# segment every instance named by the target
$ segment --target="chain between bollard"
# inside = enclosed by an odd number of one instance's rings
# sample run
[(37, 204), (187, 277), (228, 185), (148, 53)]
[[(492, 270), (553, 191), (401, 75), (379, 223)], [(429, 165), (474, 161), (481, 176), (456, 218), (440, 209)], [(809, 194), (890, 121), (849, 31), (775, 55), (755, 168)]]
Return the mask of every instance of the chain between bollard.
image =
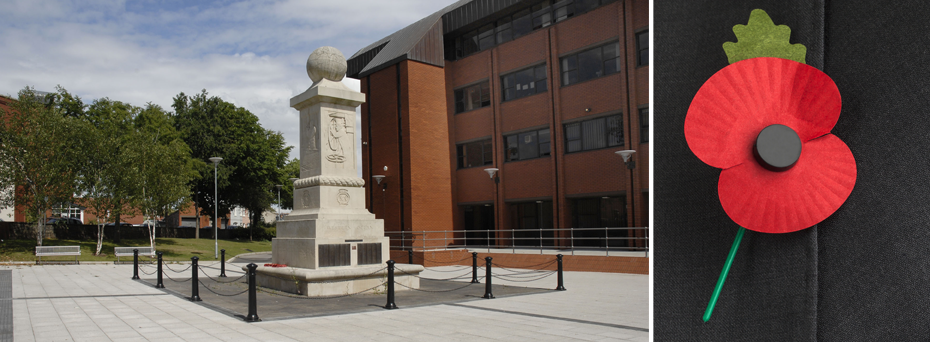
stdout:
[(163, 257), (163, 252), (157, 252), (157, 284), (154, 286), (157, 288), (163, 288), (165, 287), (163, 283), (163, 272), (162, 268), (163, 262), (162, 255)]
[(198, 269), (197, 265), (199, 258), (196, 256), (191, 257), (192, 267), (191, 269), (192, 271), (192, 293), (190, 300), (193, 301), (202, 301), (199, 295), (199, 290)]
[(140, 279), (140, 278), (138, 274), (139, 270), (138, 257), (138, 249), (133, 249), (134, 258), (133, 275), (132, 280)]

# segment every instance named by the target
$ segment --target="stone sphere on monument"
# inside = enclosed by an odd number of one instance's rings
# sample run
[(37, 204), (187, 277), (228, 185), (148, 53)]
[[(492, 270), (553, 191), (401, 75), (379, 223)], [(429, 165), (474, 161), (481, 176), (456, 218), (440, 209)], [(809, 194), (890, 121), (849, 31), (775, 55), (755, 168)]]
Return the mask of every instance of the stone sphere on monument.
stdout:
[(324, 78), (333, 81), (338, 82), (343, 79), (347, 70), (347, 63), (343, 54), (336, 48), (328, 46), (324, 46), (313, 51), (308, 58), (306, 66), (308, 75), (315, 84)]

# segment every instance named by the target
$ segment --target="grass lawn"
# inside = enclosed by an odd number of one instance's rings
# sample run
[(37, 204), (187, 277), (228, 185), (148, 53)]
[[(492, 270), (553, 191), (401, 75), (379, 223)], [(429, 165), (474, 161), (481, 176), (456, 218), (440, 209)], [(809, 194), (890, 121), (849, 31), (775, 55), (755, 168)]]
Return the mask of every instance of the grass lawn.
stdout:
[[(156, 238), (155, 250), (163, 253), (163, 260), (174, 261), (190, 261), (190, 257), (197, 256), (202, 261), (213, 261), (218, 259), (214, 258), (214, 239)], [(79, 261), (117, 261), (113, 247), (149, 246), (149, 239), (122, 239), (121, 243), (117, 244), (110, 240), (104, 240), (100, 256), (93, 256), (96, 246), (96, 241), (61, 240), (51, 239), (43, 239), (43, 246), (81, 246), (81, 254), (78, 258)], [(0, 242), (0, 262), (21, 261), (36, 261), (34, 253), (36, 244), (34, 239), (25, 239), (23, 240), (7, 240)], [(239, 254), (255, 252), (271, 251), (271, 241), (254, 241), (218, 240), (219, 249), (225, 249), (227, 259)], [(42, 257), (42, 261), (73, 261), (75, 256), (61, 256), (59, 257)], [(120, 257), (120, 261), (132, 261), (132, 256)], [(140, 255), (140, 260), (144, 259)]]

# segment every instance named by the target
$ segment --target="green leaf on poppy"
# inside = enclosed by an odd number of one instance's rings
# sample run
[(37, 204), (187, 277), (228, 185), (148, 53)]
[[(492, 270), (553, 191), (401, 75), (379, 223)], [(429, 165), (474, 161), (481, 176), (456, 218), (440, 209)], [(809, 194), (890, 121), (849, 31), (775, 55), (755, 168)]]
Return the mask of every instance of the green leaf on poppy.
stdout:
[(766, 12), (760, 9), (756, 9), (752, 11), (747, 25), (734, 25), (733, 30), (739, 42), (724, 42), (723, 47), (728, 57), (730, 65), (742, 60), (758, 57), (774, 57), (792, 60), (801, 63), (805, 63), (806, 55), (806, 47), (801, 44), (790, 44), (789, 40), (791, 29), (786, 25), (780, 25), (776, 26)]

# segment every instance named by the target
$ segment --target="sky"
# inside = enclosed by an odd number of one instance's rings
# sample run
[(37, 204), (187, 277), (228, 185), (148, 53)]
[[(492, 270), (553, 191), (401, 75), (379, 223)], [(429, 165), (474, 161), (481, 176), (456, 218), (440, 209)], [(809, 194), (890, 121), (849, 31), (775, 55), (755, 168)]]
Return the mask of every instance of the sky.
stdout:
[[(306, 59), (312, 51), (321, 46), (334, 46), (348, 58), (360, 49), (449, 5), (456, 0), (338, 0), (192, 1), (5, 1), (0, 16), (0, 94), (13, 97), (27, 85), (41, 91), (54, 92), (59, 85), (88, 103), (103, 97), (140, 106), (151, 102), (171, 111), (172, 98), (182, 92), (189, 95), (205, 91), (254, 113), (264, 128), (282, 133), (288, 145), (299, 146), (298, 112), (289, 107), (289, 99), (305, 91), (312, 83), (306, 73)], [(359, 90), (359, 80), (347, 78), (343, 81), (350, 89)], [(296, 146), (291, 153), (291, 158), (298, 158)]]

